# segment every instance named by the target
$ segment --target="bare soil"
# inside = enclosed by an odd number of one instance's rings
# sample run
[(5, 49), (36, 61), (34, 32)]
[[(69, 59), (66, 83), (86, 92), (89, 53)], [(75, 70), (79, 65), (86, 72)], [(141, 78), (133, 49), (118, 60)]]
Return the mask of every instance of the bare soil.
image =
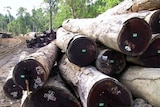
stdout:
[(28, 37), (14, 37), (12, 38), (0, 38), (0, 87), (1, 85), (0, 90), (0, 107), (20, 107), (20, 102), (19, 100), (15, 101), (9, 99), (4, 95), (3, 90), (3, 85), (6, 80), (6, 77), (7, 79), (9, 73), (14, 66), (18, 63), (19, 57), (23, 51), (27, 51), (27, 52), (31, 53), (35, 51), (36, 51), (36, 49), (28, 48), (26, 46), (26, 42), (25, 42)]

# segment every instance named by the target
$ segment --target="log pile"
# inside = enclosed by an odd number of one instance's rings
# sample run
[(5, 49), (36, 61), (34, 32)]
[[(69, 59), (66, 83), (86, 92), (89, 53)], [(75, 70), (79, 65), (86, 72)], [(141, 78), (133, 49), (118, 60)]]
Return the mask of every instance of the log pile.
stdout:
[(25, 57), (14, 67), (13, 74), (13, 82), (23, 90), (24, 92), (21, 105), (23, 107), (53, 107), (51, 106), (58, 107), (131, 107), (137, 104), (133, 103), (133, 98), (143, 98), (152, 105), (156, 107), (160, 107), (160, 93), (158, 92), (159, 88), (160, 64), (160, 18), (160, 0), (124, 0), (123, 2), (95, 18), (81, 19), (69, 19), (63, 22), (62, 27), (57, 30), (56, 34), (56, 38), (54, 41), (43, 47), (34, 53)]

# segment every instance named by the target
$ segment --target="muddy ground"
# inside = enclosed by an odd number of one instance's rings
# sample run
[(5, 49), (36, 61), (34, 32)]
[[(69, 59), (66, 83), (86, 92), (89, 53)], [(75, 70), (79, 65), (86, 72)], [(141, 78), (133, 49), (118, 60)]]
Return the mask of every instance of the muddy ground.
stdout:
[(27, 51), (27, 52), (31, 53), (35, 51), (36, 51), (36, 49), (28, 48), (26, 46), (26, 39), (28, 39), (28, 37), (16, 37), (12, 38), (0, 38), (0, 87), (1, 85), (0, 90), (0, 107), (19, 107), (20, 105), (19, 101), (14, 101), (10, 100), (4, 95), (3, 90), (3, 85), (6, 79), (7, 78), (9, 73), (14, 66), (18, 63), (19, 57), (23, 51)]

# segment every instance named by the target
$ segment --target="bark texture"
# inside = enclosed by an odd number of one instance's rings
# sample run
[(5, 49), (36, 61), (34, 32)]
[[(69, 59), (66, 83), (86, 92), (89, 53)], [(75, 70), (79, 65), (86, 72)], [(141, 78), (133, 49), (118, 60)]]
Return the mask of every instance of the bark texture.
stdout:
[(130, 66), (130, 68), (129, 66), (127, 70), (126, 68), (126, 72), (125, 72), (121, 75), (119, 80), (127, 87), (129, 88), (129, 89), (135, 97), (143, 98), (144, 99), (155, 107), (160, 107), (160, 92), (157, 90), (160, 90), (160, 86), (159, 88), (160, 82), (160, 69), (158, 68), (148, 68), (137, 66)]

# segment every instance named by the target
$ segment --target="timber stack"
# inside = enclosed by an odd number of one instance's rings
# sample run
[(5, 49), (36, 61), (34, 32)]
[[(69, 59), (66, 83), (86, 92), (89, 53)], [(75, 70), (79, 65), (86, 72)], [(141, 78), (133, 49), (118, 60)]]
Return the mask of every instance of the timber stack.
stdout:
[[(36, 52), (25, 57), (14, 67), (12, 77), (14, 86), (19, 87), (23, 92), (21, 106), (24, 107), (77, 107), (137, 107), (134, 102), (135, 98), (141, 98), (145, 100), (154, 107), (160, 107), (160, 92), (158, 92), (160, 89), (159, 85), (160, 81), (160, 14), (160, 0), (124, 0), (123, 2), (94, 18), (74, 19), (69, 19), (63, 22), (62, 26), (56, 32), (56, 39), (47, 45), (41, 48)], [(9, 87), (12, 89), (13, 85)], [(143, 105), (137, 106), (142, 107)]]

